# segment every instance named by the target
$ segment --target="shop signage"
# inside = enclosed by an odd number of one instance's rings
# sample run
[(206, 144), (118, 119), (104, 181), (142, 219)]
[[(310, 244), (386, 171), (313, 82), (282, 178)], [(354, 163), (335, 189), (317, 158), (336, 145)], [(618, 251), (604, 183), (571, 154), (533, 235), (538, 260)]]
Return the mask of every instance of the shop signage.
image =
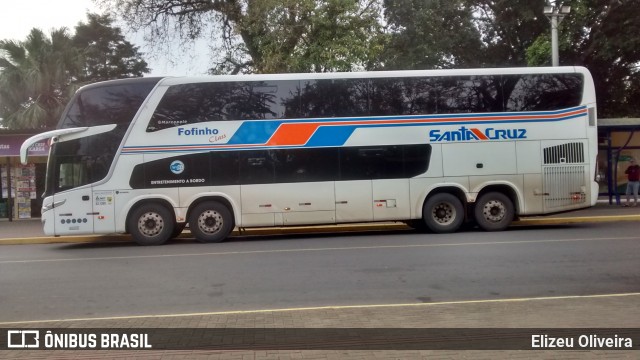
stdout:
[[(0, 157), (18, 157), (20, 152), (20, 148), (23, 142), (31, 136), (29, 135), (0, 135)], [(49, 145), (48, 140), (43, 140), (31, 146), (29, 153), (29, 156), (47, 156), (49, 151)]]

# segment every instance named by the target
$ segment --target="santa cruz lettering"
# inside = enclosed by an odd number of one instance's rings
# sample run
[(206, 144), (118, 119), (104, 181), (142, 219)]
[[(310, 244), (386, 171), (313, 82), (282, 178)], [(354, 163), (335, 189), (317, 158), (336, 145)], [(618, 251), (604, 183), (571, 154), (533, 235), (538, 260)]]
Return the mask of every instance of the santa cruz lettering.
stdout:
[(477, 128), (467, 128), (463, 126), (460, 129), (451, 131), (443, 131), (436, 129), (430, 131), (429, 136), (431, 142), (468, 141), (477, 140), (489, 140), (512, 139), (526, 139), (526, 129), (503, 129), (487, 128), (483, 131)]

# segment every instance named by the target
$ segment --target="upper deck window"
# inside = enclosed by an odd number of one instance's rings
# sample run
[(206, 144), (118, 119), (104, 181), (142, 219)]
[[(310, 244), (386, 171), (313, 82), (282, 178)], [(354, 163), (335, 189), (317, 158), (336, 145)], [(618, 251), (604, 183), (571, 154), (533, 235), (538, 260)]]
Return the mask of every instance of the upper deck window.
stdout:
[(504, 75), (502, 78), (502, 85), (505, 96), (505, 111), (546, 111), (563, 109), (580, 105), (583, 96), (584, 80), (582, 74), (530, 74), (526, 75)]
[(154, 113), (147, 127), (147, 133), (178, 126), (212, 121), (326, 118), (436, 114), (482, 113), (526, 111), (548, 111), (578, 106), (582, 99), (584, 80), (581, 74), (570, 73), (566, 74), (468, 75), (371, 78), (287, 80), (195, 83), (170, 86)]
[(123, 84), (112, 84), (101, 86), (91, 87), (85, 90), (80, 90), (73, 99), (71, 105), (62, 120), (58, 128), (67, 128), (113, 124), (129, 124), (148, 95), (155, 85), (156, 81), (142, 81), (135, 83), (130, 82)]
[(299, 81), (283, 80), (281, 81), (232, 82), (219, 82), (184, 84), (169, 87), (154, 113), (147, 127), (147, 132), (151, 132), (182, 125), (213, 121), (274, 119), (299, 117)]

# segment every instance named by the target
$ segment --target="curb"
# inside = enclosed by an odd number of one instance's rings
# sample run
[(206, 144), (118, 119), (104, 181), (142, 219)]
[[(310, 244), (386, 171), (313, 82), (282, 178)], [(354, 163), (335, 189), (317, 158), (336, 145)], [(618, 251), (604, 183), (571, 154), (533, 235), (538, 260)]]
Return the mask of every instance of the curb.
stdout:
[[(412, 228), (403, 223), (398, 222), (396, 223), (377, 223), (342, 225), (306, 226), (255, 228), (243, 230), (235, 229), (232, 231), (231, 236), (262, 236), (292, 234), (336, 233), (374, 231), (411, 230)], [(96, 235), (74, 236), (47, 236), (24, 238), (14, 238), (0, 239), (0, 245), (52, 244), (55, 243), (95, 243), (118, 242), (133, 242), (131, 236), (126, 234), (119, 235), (116, 234), (112, 235)], [(190, 235), (190, 231), (186, 230), (178, 239), (193, 239)]]
[[(267, 236), (272, 235), (295, 234), (338, 233), (375, 231), (404, 231), (413, 229), (402, 222), (373, 223), (342, 225), (304, 226), (257, 228), (243, 230), (235, 229), (230, 236)], [(91, 235), (87, 236), (48, 236), (24, 238), (14, 238), (0, 239), (0, 245), (52, 244), (57, 243), (100, 243), (123, 242), (133, 242), (130, 235)], [(629, 221), (640, 221), (640, 214), (636, 215), (598, 216), (551, 218), (530, 218), (514, 221), (511, 226), (535, 226), (586, 223), (595, 223)], [(189, 232), (181, 234), (180, 239), (192, 239)]]
[(575, 223), (597, 223), (610, 222), (633, 221), (640, 221), (640, 214), (636, 215), (626, 215), (604, 216), (567, 217), (561, 218), (530, 218), (512, 222), (512, 226), (544, 225), (574, 224)]

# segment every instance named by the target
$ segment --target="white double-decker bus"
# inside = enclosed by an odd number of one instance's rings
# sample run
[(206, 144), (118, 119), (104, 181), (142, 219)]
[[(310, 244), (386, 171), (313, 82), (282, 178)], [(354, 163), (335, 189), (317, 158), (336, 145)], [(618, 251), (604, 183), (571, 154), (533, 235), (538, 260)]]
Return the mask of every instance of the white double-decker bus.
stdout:
[(438, 233), (455, 232), (467, 220), (486, 230), (504, 230), (515, 218), (585, 208), (595, 204), (598, 192), (595, 180), (597, 144), (596, 102), (591, 74), (583, 67), (555, 67), (418, 71), (223, 76), (194, 78), (145, 78), (109, 81), (89, 85), (79, 89), (63, 113), (57, 130), (34, 136), (22, 145), (22, 162), (26, 161), (27, 148), (37, 140), (52, 138), (41, 219), (47, 235), (130, 233), (139, 244), (158, 245), (178, 235), (188, 222), (192, 236), (203, 242), (221, 242), (236, 228), (385, 221), (403, 221)]

